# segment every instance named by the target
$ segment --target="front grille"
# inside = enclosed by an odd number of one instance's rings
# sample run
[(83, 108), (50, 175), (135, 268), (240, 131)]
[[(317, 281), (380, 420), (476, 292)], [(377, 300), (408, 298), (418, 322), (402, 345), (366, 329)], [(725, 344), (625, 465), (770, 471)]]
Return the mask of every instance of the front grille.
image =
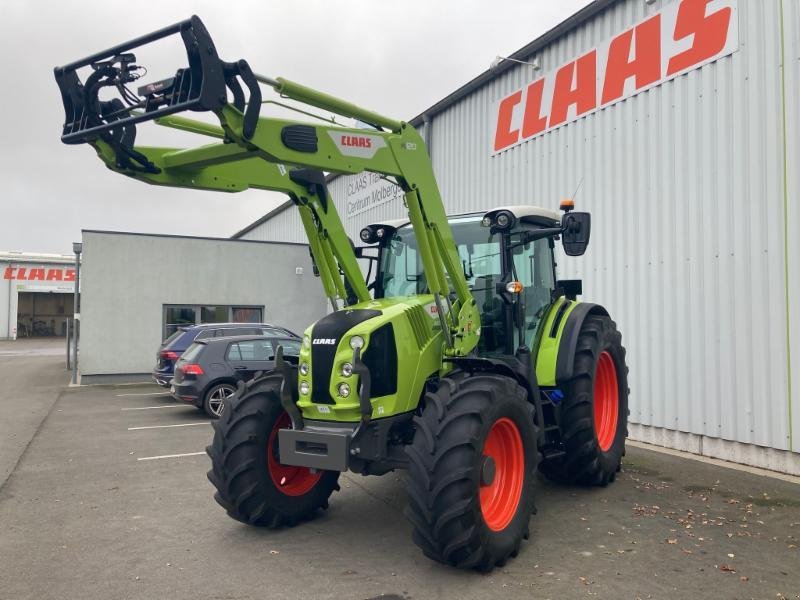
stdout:
[[(357, 309), (353, 310), (341, 310), (330, 314), (323, 318), (314, 325), (311, 336), (312, 340), (311, 352), (312, 366), (312, 390), (311, 395), (313, 403), (330, 404), (335, 402), (329, 392), (329, 384), (335, 368), (334, 362), (337, 348), (343, 337), (356, 325), (367, 320), (381, 315), (381, 311), (365, 309)], [(334, 341), (331, 343), (316, 343), (321, 339)]]

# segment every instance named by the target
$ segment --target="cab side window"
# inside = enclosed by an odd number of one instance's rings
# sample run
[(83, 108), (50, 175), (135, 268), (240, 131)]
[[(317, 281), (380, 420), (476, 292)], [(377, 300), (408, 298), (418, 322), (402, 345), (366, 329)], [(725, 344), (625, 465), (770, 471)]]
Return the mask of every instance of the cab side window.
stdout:
[(524, 329), (526, 345), (531, 348), (539, 325), (544, 315), (545, 310), (551, 301), (552, 293), (555, 287), (552, 256), (548, 239), (540, 239), (513, 249), (513, 278), (524, 285), (521, 299), (524, 303), (525, 325)]

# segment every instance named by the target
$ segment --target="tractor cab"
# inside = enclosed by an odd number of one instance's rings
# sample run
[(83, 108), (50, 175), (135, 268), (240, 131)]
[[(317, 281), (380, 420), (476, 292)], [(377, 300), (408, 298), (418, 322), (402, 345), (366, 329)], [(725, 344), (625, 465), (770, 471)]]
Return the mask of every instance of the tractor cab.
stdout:
[[(484, 213), (471, 213), (448, 218), (464, 273), (480, 313), (481, 331), (478, 354), (484, 356), (514, 355), (520, 346), (533, 347), (537, 330), (560, 285), (556, 277), (554, 252), (555, 241), (563, 232), (561, 215), (555, 211), (533, 206), (507, 206)], [(377, 240), (379, 244), (378, 269), (373, 285), (376, 298), (403, 297), (430, 293), (412, 227), (408, 221), (398, 220), (371, 225), (362, 232), (362, 241)], [(587, 213), (575, 213), (569, 218)]]

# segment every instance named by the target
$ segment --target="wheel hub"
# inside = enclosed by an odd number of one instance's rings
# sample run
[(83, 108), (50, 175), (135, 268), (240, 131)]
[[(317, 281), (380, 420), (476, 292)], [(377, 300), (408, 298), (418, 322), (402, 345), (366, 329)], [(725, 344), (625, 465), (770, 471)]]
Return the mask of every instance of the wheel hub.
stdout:
[(491, 456), (483, 455), (481, 460), (480, 481), (481, 486), (490, 486), (494, 481), (496, 473), (496, 465), (494, 460)]
[(497, 420), (490, 429), (484, 443), (483, 458), (481, 466), (479, 496), (481, 510), (486, 525), (493, 531), (501, 531), (507, 527), (515, 515), (521, 499), (525, 477), (525, 462), (523, 442), (518, 427), (511, 419), (504, 417)]
[(594, 385), (594, 419), (595, 431), (599, 447), (604, 452), (608, 451), (613, 444), (616, 434), (619, 417), (619, 393), (616, 369), (613, 359), (608, 351), (603, 351), (597, 362)]

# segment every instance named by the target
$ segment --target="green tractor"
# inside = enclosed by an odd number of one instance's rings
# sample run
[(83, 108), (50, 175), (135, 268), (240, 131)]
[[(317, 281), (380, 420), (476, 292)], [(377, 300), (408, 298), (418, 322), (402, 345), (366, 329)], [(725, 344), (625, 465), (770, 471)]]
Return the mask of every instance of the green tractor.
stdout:
[[(554, 249), (559, 239), (567, 255), (582, 255), (589, 241), (590, 216), (562, 203), (563, 214), (531, 206), (510, 206), (447, 218), (423, 139), (413, 127), (290, 81), (254, 74), (246, 61), (222, 62), (201, 20), (192, 18), (54, 70), (66, 113), (62, 142), (70, 144), (89, 143), (109, 169), (150, 184), (232, 192), (255, 188), (286, 192), (300, 213), (315, 264), (332, 311), (306, 329), (299, 359), (277, 352), (276, 369), (240, 386), (214, 427), (209, 476), (218, 502), (233, 519), (261, 527), (295, 525), (327, 507), (342, 471), (379, 475), (398, 469), (408, 469), (408, 514), (415, 541), (429, 558), (457, 567), (490, 570), (518, 553), (533, 514), (536, 473), (570, 484), (607, 485), (620, 469), (627, 433), (627, 370), (620, 332), (602, 305), (577, 302), (581, 281), (557, 279)], [(362, 247), (354, 247), (326, 190), (325, 172), (353, 174), (368, 170), (379, 174), (402, 187), (408, 220), (373, 224), (360, 232)], [(189, 61), (170, 77), (131, 90), (128, 86), (146, 73), (130, 50), (175, 35), (181, 38)], [(261, 116), (261, 84), (296, 102), (370, 124), (370, 130), (342, 127), (325, 118), (313, 123)], [(136, 125), (147, 121), (216, 139), (193, 149), (136, 146)], [(220, 125), (175, 115), (182, 111), (212, 112)], [(357, 259), (377, 265), (368, 285)]]

